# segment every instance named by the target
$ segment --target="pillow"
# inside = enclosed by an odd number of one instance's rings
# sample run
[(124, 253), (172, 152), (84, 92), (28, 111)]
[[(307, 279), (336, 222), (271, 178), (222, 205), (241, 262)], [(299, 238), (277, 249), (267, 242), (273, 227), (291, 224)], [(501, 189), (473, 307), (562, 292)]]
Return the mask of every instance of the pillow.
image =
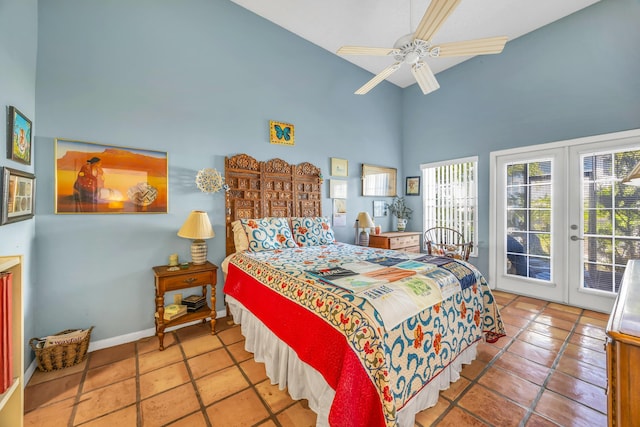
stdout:
[(248, 239), (248, 250), (255, 252), (286, 248), (293, 248), (297, 246), (293, 239), (287, 220), (284, 218), (274, 218), (248, 219), (242, 219), (240, 220)]
[(295, 241), (299, 246), (313, 246), (329, 244), (333, 244), (335, 241), (335, 236), (328, 219), (324, 217), (295, 217), (291, 219), (293, 232)]
[(236, 252), (243, 252), (249, 248), (249, 242), (245, 231), (242, 225), (240, 220), (237, 220), (231, 223), (234, 237), (234, 244)]

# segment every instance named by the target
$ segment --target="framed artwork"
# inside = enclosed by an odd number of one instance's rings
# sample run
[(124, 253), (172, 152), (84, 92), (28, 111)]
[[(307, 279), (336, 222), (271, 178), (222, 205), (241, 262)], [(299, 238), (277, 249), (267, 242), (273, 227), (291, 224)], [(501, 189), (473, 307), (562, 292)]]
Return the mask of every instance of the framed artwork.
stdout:
[(2, 225), (33, 218), (35, 211), (35, 186), (36, 182), (35, 175), (29, 173), (6, 167), (4, 166), (2, 180), (2, 197), (1, 218), (0, 222)]
[(376, 196), (395, 197), (397, 194), (397, 170), (393, 168), (363, 164), (362, 167), (362, 196)]
[(386, 202), (382, 200), (375, 200), (377, 201), (373, 201), (373, 217), (382, 217), (387, 216)]
[(336, 158), (331, 158), (331, 176), (348, 177), (348, 160), (344, 159)]
[(292, 145), (291, 146), (295, 145), (294, 136), (294, 125), (292, 124), (274, 121), (270, 121), (270, 144)]
[(29, 165), (31, 164), (32, 140), (32, 122), (14, 106), (8, 107), (7, 128), (7, 157), (12, 160)]
[(407, 177), (406, 179), (406, 183), (405, 194), (408, 196), (416, 196), (420, 195), (420, 178), (419, 176), (416, 176), (412, 177)]
[(329, 180), (330, 188), (330, 198), (335, 199), (347, 199), (347, 182), (349, 182), (345, 180), (341, 180), (331, 179)]
[(168, 161), (166, 152), (129, 148), (57, 138), (55, 142), (54, 201), (56, 214), (81, 214), (98, 213), (102, 214), (121, 213), (168, 213)]

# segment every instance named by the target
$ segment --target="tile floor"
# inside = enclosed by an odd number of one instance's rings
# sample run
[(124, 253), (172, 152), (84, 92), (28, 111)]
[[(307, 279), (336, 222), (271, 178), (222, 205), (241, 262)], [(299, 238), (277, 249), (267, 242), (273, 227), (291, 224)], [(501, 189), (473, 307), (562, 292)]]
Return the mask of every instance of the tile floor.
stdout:
[[(165, 350), (160, 352), (155, 337), (89, 353), (88, 359), (80, 365), (60, 371), (45, 373), (36, 371), (25, 390), (25, 426), (265, 426), (315, 426), (315, 414), (301, 402), (292, 400), (287, 393), (270, 384), (262, 364), (254, 361), (251, 354), (244, 350), (240, 328), (223, 319), (218, 319), (216, 337), (207, 333), (207, 327), (200, 324), (179, 329), (165, 336)], [(442, 392), (437, 405), (418, 414), (415, 426), (606, 426), (606, 360), (604, 351), (605, 327), (608, 315), (501, 292), (495, 292), (508, 335), (494, 344), (480, 343), (477, 360), (463, 368), (461, 379)]]

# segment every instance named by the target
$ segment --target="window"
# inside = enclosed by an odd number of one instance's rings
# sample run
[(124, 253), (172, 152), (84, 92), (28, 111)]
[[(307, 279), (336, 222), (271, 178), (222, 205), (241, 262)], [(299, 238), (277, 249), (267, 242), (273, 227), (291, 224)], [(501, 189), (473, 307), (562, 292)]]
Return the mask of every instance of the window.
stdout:
[[(423, 209), (424, 213), (423, 226), (424, 230), (437, 226), (449, 227), (458, 230), (464, 235), (465, 241), (471, 241), (477, 243), (478, 239), (477, 232), (477, 172), (478, 156), (421, 165), (424, 185), (423, 202)], [(477, 244), (474, 244), (471, 256), (477, 256)]]

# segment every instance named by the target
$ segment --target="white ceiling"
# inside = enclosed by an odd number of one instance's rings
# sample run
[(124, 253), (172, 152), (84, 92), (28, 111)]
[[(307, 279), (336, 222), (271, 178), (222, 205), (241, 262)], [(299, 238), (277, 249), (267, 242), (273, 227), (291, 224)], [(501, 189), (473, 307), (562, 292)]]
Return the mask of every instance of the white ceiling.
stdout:
[[(325, 0), (321, 1), (301, 0), (230, 0), (334, 54), (342, 45), (351, 45), (373, 47), (392, 47), (399, 37), (414, 31), (431, 0)], [(506, 35), (511, 40), (573, 13), (600, 0), (463, 0), (432, 39), (432, 44)], [(396, 61), (391, 57), (345, 56), (343, 58), (375, 75)], [(433, 72), (437, 73), (472, 58), (471, 57), (431, 58), (427, 61)], [(408, 67), (402, 67), (392, 75), (387, 80), (403, 88), (416, 83)], [(508, 41), (505, 49), (509, 48)]]

